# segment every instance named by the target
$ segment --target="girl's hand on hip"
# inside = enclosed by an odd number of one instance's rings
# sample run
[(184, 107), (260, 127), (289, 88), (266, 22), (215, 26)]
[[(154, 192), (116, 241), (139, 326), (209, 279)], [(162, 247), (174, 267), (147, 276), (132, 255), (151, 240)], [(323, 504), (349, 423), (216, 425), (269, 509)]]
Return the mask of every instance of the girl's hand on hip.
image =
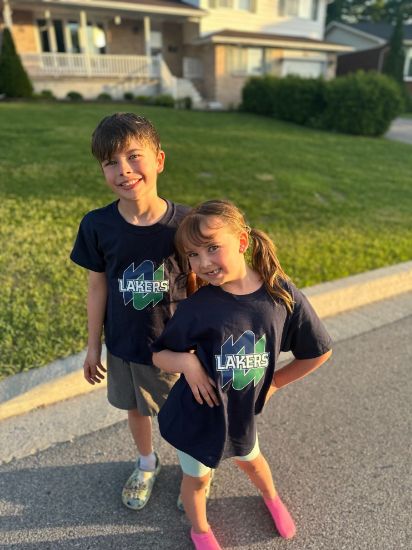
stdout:
[(191, 352), (192, 353), (187, 353), (187, 357), (185, 361), (184, 369), (182, 371), (186, 380), (190, 387), (194, 397), (199, 404), (203, 404), (205, 402), (211, 407), (219, 405), (219, 401), (215, 390), (216, 386), (214, 380), (210, 378), (197, 357), (195, 353)]

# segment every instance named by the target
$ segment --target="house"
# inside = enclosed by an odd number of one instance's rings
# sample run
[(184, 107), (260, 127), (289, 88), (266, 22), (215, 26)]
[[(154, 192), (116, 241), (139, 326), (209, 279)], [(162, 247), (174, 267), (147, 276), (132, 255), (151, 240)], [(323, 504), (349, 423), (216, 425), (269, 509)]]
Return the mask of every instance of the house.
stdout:
[[(360, 69), (382, 71), (384, 59), (388, 50), (388, 46), (394, 27), (389, 23), (376, 23), (368, 22), (352, 24), (348, 24), (334, 21), (327, 26), (325, 35), (328, 40), (344, 45), (352, 46), (355, 51), (351, 53), (342, 54), (338, 56), (337, 75), (343, 75)], [(412, 24), (404, 24), (404, 31), (405, 62), (404, 71), (404, 80), (408, 88), (412, 93)]]
[(85, 98), (93, 98), (103, 91), (121, 99), (126, 91), (142, 95), (169, 93), (176, 98), (190, 96), (196, 105), (206, 102), (225, 106), (238, 104), (245, 81), (252, 75), (271, 74), (281, 76), (293, 73), (304, 76), (332, 78), (335, 74), (337, 53), (351, 51), (351, 47), (325, 42), (323, 36), (327, 0), (175, 0), (0, 0), (2, 23), (11, 29), (17, 49), (37, 91), (49, 89), (58, 97), (63, 97), (71, 90), (79, 91)]

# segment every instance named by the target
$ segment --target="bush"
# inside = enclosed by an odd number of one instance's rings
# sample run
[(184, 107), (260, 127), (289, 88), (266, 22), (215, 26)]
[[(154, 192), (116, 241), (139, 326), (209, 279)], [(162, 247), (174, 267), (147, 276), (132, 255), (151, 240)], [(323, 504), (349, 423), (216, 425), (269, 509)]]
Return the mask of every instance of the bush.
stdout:
[(146, 95), (139, 95), (135, 97), (135, 99), (136, 103), (140, 104), (145, 105), (149, 104), (150, 102), (151, 97)]
[(103, 92), (104, 93), (100, 93), (97, 97), (97, 100), (100, 101), (112, 101), (112, 97), (109, 93)]
[(175, 102), (174, 98), (170, 95), (167, 94), (164, 94), (153, 97), (151, 103), (153, 105), (167, 107), (172, 108), (175, 106)]
[(134, 97), (133, 93), (129, 92), (125, 92), (123, 98), (125, 98), (123, 99), (127, 101), (131, 101), (135, 98)]
[(307, 79), (295, 76), (280, 78), (268, 76), (261, 78), (251, 78), (243, 88), (241, 110), (268, 116), (295, 123), (345, 133), (378, 136), (386, 132), (391, 122), (402, 110), (404, 102), (399, 86), (389, 77), (375, 73), (359, 73), (342, 77), (326, 82), (322, 79)]
[(67, 93), (66, 98), (70, 100), (71, 101), (82, 101), (83, 99), (83, 97), (81, 93), (75, 91), (71, 91)]
[(404, 102), (398, 84), (389, 77), (373, 72), (366, 73), (359, 71), (358, 73), (334, 79), (328, 83), (326, 91), (326, 108), (322, 116), (322, 126), (327, 129), (350, 134), (372, 136), (381, 136), (388, 130), (392, 120), (401, 113), (404, 107)]
[(3, 31), (2, 42), (2, 46), (0, 54), (0, 92), (10, 98), (28, 98), (32, 96), (33, 92), (33, 88), (30, 80), (21, 62), (20, 58), (16, 52), (12, 36), (9, 29), (6, 27)]
[(188, 96), (182, 98), (180, 98), (175, 101), (175, 107), (178, 109), (192, 110), (192, 98)]
[(242, 91), (242, 101), (240, 109), (244, 111), (251, 112), (262, 115), (270, 116), (274, 116), (275, 92), (276, 85), (279, 78), (268, 76), (262, 77), (253, 77), (247, 82)]
[(46, 90), (42, 90), (39, 95), (41, 99), (51, 100), (55, 100), (56, 98), (51, 90), (45, 89)]

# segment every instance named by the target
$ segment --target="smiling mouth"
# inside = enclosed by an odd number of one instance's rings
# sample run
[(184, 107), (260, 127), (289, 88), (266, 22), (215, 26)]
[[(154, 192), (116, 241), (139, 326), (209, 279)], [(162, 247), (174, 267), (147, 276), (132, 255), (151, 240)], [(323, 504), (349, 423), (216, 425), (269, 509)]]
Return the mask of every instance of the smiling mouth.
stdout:
[(143, 178), (139, 178), (132, 180), (123, 182), (119, 184), (119, 187), (124, 188), (122, 189), (128, 190), (133, 189), (137, 184), (141, 182)]
[(209, 272), (205, 273), (206, 276), (213, 276), (219, 274), (221, 272), (221, 268), (218, 268), (214, 270)]

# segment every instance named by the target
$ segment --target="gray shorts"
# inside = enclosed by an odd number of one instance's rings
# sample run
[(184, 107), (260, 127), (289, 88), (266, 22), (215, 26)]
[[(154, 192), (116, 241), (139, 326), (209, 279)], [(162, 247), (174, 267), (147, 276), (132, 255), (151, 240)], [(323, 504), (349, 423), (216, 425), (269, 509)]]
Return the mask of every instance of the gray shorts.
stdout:
[(107, 393), (110, 404), (117, 408), (125, 410), (132, 410), (137, 409), (142, 416), (156, 416), (166, 399), (170, 390), (179, 377), (179, 374), (173, 374), (165, 372), (152, 365), (146, 365), (127, 361), (112, 355), (108, 350), (107, 355)]

